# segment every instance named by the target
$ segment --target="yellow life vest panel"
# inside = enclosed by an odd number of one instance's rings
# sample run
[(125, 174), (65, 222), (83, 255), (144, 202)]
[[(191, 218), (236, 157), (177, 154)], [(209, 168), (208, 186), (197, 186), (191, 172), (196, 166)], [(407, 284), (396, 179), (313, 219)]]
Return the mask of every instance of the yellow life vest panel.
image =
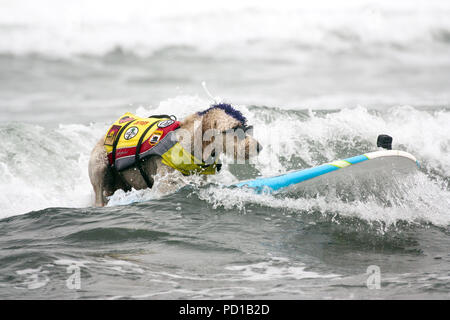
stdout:
[[(104, 143), (109, 163), (113, 167), (119, 171), (124, 170), (136, 164), (139, 166), (140, 161), (153, 155), (161, 156), (163, 163), (179, 171), (184, 175), (197, 174), (214, 174), (220, 170), (220, 164), (215, 163), (211, 164), (207, 164), (195, 157), (181, 146), (177, 140), (174, 130), (180, 127), (179, 122), (167, 116), (151, 116), (147, 118), (138, 117), (130, 113), (126, 113), (121, 117), (110, 127), (105, 136)], [(149, 180), (144, 177), (147, 182)]]

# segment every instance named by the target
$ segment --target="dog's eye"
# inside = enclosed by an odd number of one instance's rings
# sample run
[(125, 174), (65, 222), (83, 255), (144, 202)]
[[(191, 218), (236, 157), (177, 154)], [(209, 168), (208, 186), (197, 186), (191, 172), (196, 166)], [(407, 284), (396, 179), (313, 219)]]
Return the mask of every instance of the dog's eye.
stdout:
[(245, 132), (249, 131), (247, 130), (252, 130), (253, 128), (253, 126), (239, 125), (236, 126), (230, 129), (223, 131), (223, 133), (226, 133), (238, 130), (239, 129), (240, 129)]
[[(221, 132), (224, 134), (228, 134), (232, 133), (235, 137), (237, 134), (238, 139), (242, 140), (243, 139), (245, 138), (248, 131), (253, 129), (253, 126), (238, 125), (228, 130)], [(240, 129), (242, 130), (239, 130)]]

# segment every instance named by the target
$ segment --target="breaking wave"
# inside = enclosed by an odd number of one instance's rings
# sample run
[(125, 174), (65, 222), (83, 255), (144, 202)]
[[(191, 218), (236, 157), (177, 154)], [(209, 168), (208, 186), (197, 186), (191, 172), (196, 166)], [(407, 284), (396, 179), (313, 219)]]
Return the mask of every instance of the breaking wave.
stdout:
[[(225, 166), (220, 175), (211, 177), (209, 185), (205, 186), (195, 179), (188, 181), (200, 200), (205, 201), (215, 208), (221, 207), (227, 209), (236, 208), (245, 211), (247, 206), (258, 205), (287, 210), (287, 212), (320, 212), (328, 214), (338, 213), (341, 217), (355, 217), (368, 221), (377, 221), (391, 226), (400, 221), (430, 223), (444, 227), (449, 224), (450, 194), (449, 180), (450, 158), (450, 112), (446, 110), (421, 110), (407, 106), (394, 107), (384, 111), (371, 110), (361, 107), (331, 111), (291, 110), (252, 106), (238, 107), (255, 127), (254, 135), (265, 147), (254, 163), (249, 165), (232, 164), (228, 159), (223, 159)], [(60, 125), (55, 128), (47, 128), (37, 125), (11, 122), (0, 125), (0, 131), (4, 138), (0, 142), (0, 148), (5, 151), (0, 155), (0, 172), (2, 179), (0, 186), (0, 206), (1, 218), (51, 207), (90, 207), (94, 201), (87, 171), (87, 164), (92, 147), (104, 133), (108, 125), (101, 123), (86, 125)], [(344, 200), (334, 193), (326, 196), (297, 198), (284, 195), (258, 195), (248, 192), (224, 187), (243, 179), (280, 174), (293, 169), (307, 168), (327, 162), (375, 150), (376, 137), (380, 132), (394, 136), (394, 148), (412, 153), (421, 162), (421, 170), (412, 179), (392, 188), (391, 193), (374, 189), (370, 197)], [(179, 97), (162, 102), (156, 109), (137, 108), (136, 114), (143, 116), (169, 109), (180, 118), (204, 108), (205, 102), (195, 97)], [(160, 199), (162, 195), (153, 190), (118, 192), (112, 196), (110, 206)]]

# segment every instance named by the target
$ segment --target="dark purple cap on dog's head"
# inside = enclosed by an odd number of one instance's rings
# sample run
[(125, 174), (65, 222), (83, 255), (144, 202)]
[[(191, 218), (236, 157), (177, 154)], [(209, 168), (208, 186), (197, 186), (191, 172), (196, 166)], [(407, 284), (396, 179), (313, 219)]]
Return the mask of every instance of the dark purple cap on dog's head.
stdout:
[(240, 111), (237, 110), (233, 108), (230, 104), (220, 103), (221, 104), (217, 104), (211, 105), (211, 107), (203, 111), (197, 113), (201, 116), (214, 109), (220, 109), (224, 111), (224, 112), (243, 124), (244, 125), (245, 125), (247, 120)]

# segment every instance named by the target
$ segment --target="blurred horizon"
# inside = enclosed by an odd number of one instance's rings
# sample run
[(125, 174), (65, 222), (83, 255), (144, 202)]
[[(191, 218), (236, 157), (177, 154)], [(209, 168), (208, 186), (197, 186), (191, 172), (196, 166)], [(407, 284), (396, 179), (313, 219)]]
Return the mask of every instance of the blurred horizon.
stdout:
[(212, 93), (238, 105), (254, 105), (294, 109), (336, 109), (359, 106), (381, 109), (397, 105), (408, 105), (426, 109), (449, 108), (450, 38), (450, 3), (443, 1), (351, 1), (337, 2), (329, 0), (313, 1), (235, 1), (216, 3), (200, 0), (188, 2), (173, 0), (163, 2), (134, 0), (126, 1), (55, 1), (0, 0), (0, 121), (12, 120), (45, 123), (50, 122), (58, 109), (58, 121), (66, 123), (76, 122), (101, 121), (128, 109), (142, 106), (155, 108), (164, 101), (182, 96), (197, 96), (209, 103), (200, 84), (205, 80)]

